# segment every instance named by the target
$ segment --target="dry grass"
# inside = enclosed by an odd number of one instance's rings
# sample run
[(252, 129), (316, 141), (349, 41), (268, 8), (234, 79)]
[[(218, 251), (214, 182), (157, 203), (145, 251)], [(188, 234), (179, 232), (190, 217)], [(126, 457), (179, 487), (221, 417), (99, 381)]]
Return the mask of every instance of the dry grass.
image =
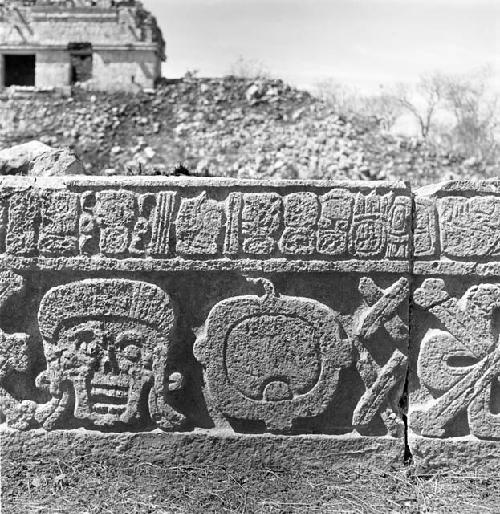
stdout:
[(33, 460), (15, 464), (4, 462), (2, 476), (3, 487), (2, 504), (4, 514), (65, 513), (77, 514), (196, 513), (371, 513), (391, 512), (424, 513), (483, 513), (500, 512), (498, 501), (500, 477), (485, 477), (459, 474), (447, 475), (418, 476), (409, 468), (384, 472), (373, 469), (343, 469), (341, 465), (328, 471), (316, 470), (227, 469), (219, 467), (172, 467), (140, 463), (99, 461), (94, 458), (44, 462)]

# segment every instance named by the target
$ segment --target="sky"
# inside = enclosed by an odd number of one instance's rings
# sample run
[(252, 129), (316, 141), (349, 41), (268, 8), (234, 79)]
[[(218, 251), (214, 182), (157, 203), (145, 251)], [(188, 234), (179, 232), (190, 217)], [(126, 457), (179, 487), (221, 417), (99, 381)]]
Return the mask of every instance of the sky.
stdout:
[(156, 15), (167, 44), (167, 60), (162, 71), (166, 77), (180, 77), (187, 71), (198, 70), (199, 76), (218, 76), (226, 74), (240, 57), (299, 87), (312, 87), (320, 81), (331, 79), (367, 92), (397, 83), (413, 83), (423, 74), (435, 71), (450, 73), (465, 73), (485, 65), (500, 70), (500, 0), (143, 0), (144, 5)]

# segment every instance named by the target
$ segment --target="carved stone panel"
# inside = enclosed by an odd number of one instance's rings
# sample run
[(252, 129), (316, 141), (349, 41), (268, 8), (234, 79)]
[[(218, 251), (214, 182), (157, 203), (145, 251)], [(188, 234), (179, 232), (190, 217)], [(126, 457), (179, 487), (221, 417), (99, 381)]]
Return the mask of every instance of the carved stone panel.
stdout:
[(472, 272), (492, 276), (500, 274), (500, 188), (497, 181), (471, 182), (470, 181), (444, 183), (438, 187), (428, 187), (418, 191), (415, 198), (414, 239), (415, 273), (421, 275), (459, 274), (466, 275)]
[[(96, 258), (105, 259), (111, 264), (116, 260), (122, 261), (121, 266), (129, 269), (134, 266), (129, 259), (146, 259), (149, 265), (162, 269), (226, 257), (225, 267), (261, 270), (261, 261), (269, 261), (275, 269), (297, 269), (297, 263), (301, 263), (302, 269), (350, 269), (351, 261), (359, 261), (358, 270), (408, 271), (410, 242), (411, 200), (408, 188), (400, 184), (381, 183), (376, 186), (360, 186), (348, 183), (321, 182), (302, 187), (265, 183), (240, 183), (236, 191), (231, 182), (215, 185), (198, 181), (156, 182), (149, 188), (139, 182), (110, 187), (108, 181), (80, 179), (73, 188), (65, 188), (62, 183), (49, 181), (26, 190), (25, 179), (9, 179), (7, 191), (0, 203), (0, 257), (17, 258), (20, 266), (29, 266), (27, 259), (59, 259), (60, 266), (75, 265), (97, 267)], [(220, 269), (219, 265), (211, 263), (212, 269)]]
[(414, 303), (429, 313), (441, 324), (443, 328), (429, 328), (421, 341), (417, 364), (417, 369), (421, 395), (426, 394), (428, 399), (425, 403), (412, 405), (410, 413), (410, 426), (414, 432), (427, 437), (446, 437), (469, 434), (486, 439), (500, 439), (500, 417), (495, 408), (499, 400), (497, 384), (500, 373), (500, 356), (498, 348), (498, 312), (500, 308), (500, 285), (484, 283), (468, 288), (459, 299), (451, 295), (442, 279), (425, 279), (422, 284), (414, 293)]
[[(265, 440), (281, 441), (294, 440), (340, 447), (347, 454), (391, 451), (395, 460), (404, 452), (404, 390), (408, 366), (410, 277), (412, 240), (412, 199), (409, 188), (402, 183), (290, 182), (147, 178), (62, 178), (35, 181), (21, 177), (0, 179), (0, 431), (19, 440), (47, 432), (73, 437), (74, 433), (109, 441), (134, 437), (146, 441), (170, 431), (174, 458), (178, 441), (205, 439), (226, 451), (228, 438), (250, 440), (259, 449)], [(494, 388), (475, 399), (470, 408), (471, 426), (495, 421), (481, 418), (480, 406), (496, 394)]]
[(477, 456), (487, 454), (489, 459), (498, 460), (500, 456), (500, 369), (498, 349), (499, 338), (500, 286), (498, 279), (500, 275), (500, 190), (498, 181), (473, 181), (445, 183), (418, 191), (415, 198), (413, 283), (412, 302), (410, 371), (408, 383), (409, 405), (408, 421), (409, 433), (409, 449), (413, 454), (414, 461), (420, 466), (431, 467), (445, 463), (475, 470), (482, 465)]

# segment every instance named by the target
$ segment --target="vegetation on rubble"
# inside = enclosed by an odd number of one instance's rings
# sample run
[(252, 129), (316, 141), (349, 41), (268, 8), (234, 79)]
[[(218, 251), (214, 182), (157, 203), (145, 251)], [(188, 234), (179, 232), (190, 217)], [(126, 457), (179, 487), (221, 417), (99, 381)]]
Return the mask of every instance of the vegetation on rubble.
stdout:
[(416, 185), (450, 178), (494, 176), (496, 163), (477, 159), (455, 147), (447, 147), (429, 138), (396, 136), (390, 133), (393, 96), (381, 95), (369, 99), (357, 110), (339, 108), (338, 95), (315, 95), (292, 88), (281, 81), (263, 76), (240, 78), (234, 76), (212, 79), (198, 78), (192, 72), (179, 81), (166, 82), (155, 91), (135, 93), (98, 93), (76, 88), (70, 97), (39, 94), (23, 96), (23, 91), (14, 92), (13, 96), (0, 98), (0, 148), (36, 139), (55, 147), (71, 146), (82, 159), (88, 174), (169, 174), (181, 163), (194, 174), (201, 175), (261, 178), (405, 179)]
[(89, 456), (67, 461), (52, 460), (48, 461), (27, 460), (21, 463), (3, 463), (2, 479), (3, 483), (2, 510), (3, 514), (55, 514), (68, 513), (91, 514), (153, 513), (157, 514), (254, 513), (364, 513), (368, 514), (391, 513), (436, 513), (440, 512), (479, 513), (498, 512), (498, 497), (499, 477), (460, 473), (458, 469), (449, 474), (419, 475), (413, 470), (346, 469), (340, 464), (328, 470), (274, 469), (227, 469), (209, 466), (189, 467), (170, 467), (138, 462), (110, 462)]

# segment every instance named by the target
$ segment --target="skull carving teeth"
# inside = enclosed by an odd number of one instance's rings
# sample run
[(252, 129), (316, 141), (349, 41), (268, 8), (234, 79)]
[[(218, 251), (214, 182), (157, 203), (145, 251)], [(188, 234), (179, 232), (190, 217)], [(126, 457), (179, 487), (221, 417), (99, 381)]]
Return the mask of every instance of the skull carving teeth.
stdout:
[[(39, 321), (47, 362), (47, 377), (50, 390), (57, 395), (62, 383), (71, 383), (75, 395), (74, 417), (86, 424), (112, 427), (118, 424), (134, 424), (147, 418), (147, 405), (162, 405), (164, 410), (172, 409), (164, 402), (147, 401), (148, 396), (161, 394), (175, 322), (175, 315), (168, 295), (156, 286), (141, 282), (118, 279), (92, 279), (56, 287), (46, 294), (40, 306)], [(159, 418), (168, 418), (168, 412), (163, 416), (149, 412)], [(183, 417), (176, 412), (173, 417), (178, 421)]]

